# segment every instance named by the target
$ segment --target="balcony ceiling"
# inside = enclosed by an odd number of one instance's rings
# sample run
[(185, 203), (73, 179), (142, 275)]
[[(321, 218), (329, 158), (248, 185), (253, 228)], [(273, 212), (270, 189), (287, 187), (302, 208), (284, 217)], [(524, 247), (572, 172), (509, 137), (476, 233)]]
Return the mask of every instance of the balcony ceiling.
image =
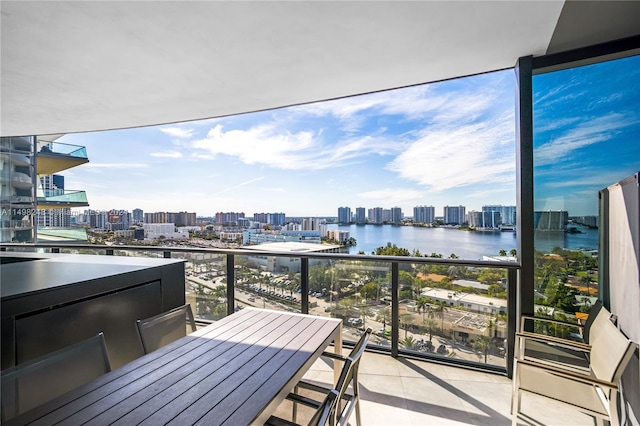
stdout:
[(544, 54), (640, 34), (640, 1), (567, 2), (561, 1), (387, 1), (383, 2), (207, 1), (1, 1), (1, 136), (40, 135), (142, 126), (215, 117), (329, 99), (435, 81), (512, 67), (520, 56)]

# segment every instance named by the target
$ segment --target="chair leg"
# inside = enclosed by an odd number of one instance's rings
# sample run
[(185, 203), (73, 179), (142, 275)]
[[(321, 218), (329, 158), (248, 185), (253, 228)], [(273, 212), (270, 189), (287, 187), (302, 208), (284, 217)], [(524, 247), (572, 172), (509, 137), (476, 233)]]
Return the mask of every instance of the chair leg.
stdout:
[[(294, 423), (298, 422), (296, 421), (297, 417), (297, 402), (293, 401), (292, 418), (292, 422)], [(296, 385), (294, 388), (294, 393), (297, 394), (299, 393), (299, 386)]]
[(357, 381), (354, 382), (353, 390), (354, 394), (353, 396), (355, 400), (356, 423), (356, 426), (361, 426), (361, 420), (360, 405), (359, 390), (359, 386)]
[(512, 397), (512, 404), (511, 408), (512, 420), (512, 426), (517, 426), (517, 422), (519, 411), (520, 413), (521, 399), (521, 392), (519, 391), (514, 391)]

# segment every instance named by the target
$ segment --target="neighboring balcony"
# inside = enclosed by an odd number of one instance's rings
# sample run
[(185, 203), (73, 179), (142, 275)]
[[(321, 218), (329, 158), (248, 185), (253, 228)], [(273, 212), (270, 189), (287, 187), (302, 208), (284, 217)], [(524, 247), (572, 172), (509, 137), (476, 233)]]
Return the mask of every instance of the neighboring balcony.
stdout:
[(37, 232), (38, 240), (45, 242), (66, 242), (70, 243), (77, 242), (87, 242), (87, 234), (86, 229), (82, 228), (45, 227), (38, 227)]
[(37, 171), (38, 175), (49, 175), (90, 162), (87, 156), (86, 148), (81, 146), (55, 142), (38, 142), (37, 151)]
[(39, 190), (37, 192), (37, 205), (39, 210), (44, 209), (69, 208), (76, 207), (85, 207), (89, 205), (85, 191), (67, 190), (61, 190), (57, 189), (49, 190)]

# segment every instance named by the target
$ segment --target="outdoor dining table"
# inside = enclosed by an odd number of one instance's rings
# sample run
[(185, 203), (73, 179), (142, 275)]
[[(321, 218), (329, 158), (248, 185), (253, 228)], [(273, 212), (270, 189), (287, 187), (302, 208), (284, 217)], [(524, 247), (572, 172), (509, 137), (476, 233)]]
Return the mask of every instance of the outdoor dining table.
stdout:
[(7, 424), (51, 425), (55, 424), (72, 425), (88, 424), (103, 425), (158, 425), (169, 424), (238, 425), (263, 424), (328, 345), (334, 342), (334, 351), (341, 351), (342, 320), (337, 319), (252, 308), (245, 308), (104, 375), (93, 381), (15, 418)]

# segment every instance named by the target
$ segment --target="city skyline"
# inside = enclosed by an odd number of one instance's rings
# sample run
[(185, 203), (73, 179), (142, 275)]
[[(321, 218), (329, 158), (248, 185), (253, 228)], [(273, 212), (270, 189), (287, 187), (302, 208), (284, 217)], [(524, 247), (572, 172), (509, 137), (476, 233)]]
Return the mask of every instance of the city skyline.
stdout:
[[(515, 205), (515, 72), (509, 69), (470, 77), (316, 103), (212, 119), (139, 128), (65, 135), (58, 141), (85, 146), (91, 162), (63, 173), (69, 189), (86, 189), (91, 208), (105, 210), (113, 208), (152, 211), (194, 211), (200, 216), (213, 216), (218, 211), (285, 212), (290, 216), (336, 216), (338, 206), (401, 208), (405, 213), (420, 205), (446, 206), (465, 205), (469, 212), (490, 204)], [(534, 76), (534, 122), (535, 210), (567, 210), (573, 215), (597, 215), (597, 191), (640, 170), (640, 112), (634, 107), (640, 103), (640, 90), (627, 90), (631, 82), (640, 80), (640, 56)]]

